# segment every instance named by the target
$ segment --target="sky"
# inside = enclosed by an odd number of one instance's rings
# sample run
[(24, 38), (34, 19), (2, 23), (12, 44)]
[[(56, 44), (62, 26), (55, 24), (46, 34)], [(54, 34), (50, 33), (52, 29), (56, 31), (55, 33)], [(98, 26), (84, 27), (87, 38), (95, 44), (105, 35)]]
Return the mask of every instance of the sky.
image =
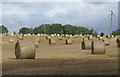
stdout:
[(21, 25), (23, 27), (27, 27), (32, 28), (37, 27), (42, 24), (46, 24), (59, 23), (64, 25), (67, 24), (71, 24), (71, 25), (87, 27), (87, 28), (91, 29), (91, 28), (98, 32), (98, 33), (103, 32), (106, 34), (110, 33), (109, 32), (109, 27), (110, 19), (108, 15), (109, 14), (109, 10), (111, 10), (114, 12), (115, 16), (115, 18), (113, 18), (113, 21), (112, 30), (114, 30), (118, 29), (118, 2), (3, 2), (1, 8), (2, 6), (2, 12), (0, 12), (0, 16), (2, 17), (2, 23), (0, 18), (0, 24), (6, 25), (9, 30), (10, 33), (16, 32), (20, 29)]

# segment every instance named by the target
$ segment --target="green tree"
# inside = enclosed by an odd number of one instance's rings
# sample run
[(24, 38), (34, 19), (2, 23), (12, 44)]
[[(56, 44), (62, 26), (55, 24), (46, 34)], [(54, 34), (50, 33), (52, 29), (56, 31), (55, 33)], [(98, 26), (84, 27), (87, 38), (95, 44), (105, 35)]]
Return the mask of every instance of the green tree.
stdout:
[(74, 27), (73, 26), (68, 24), (69, 25), (63, 25), (64, 30), (64, 34), (74, 34)]
[(0, 25), (0, 33), (8, 33), (8, 31), (7, 26), (6, 28), (3, 24), (1, 27)]
[(79, 26), (75, 26), (68, 24), (64, 25), (60, 24), (43, 24), (39, 26), (34, 28), (34, 30), (33, 30), (35, 34), (41, 33), (50, 34), (55, 34), (53, 33), (60, 34), (72, 34), (72, 35), (76, 34), (80, 34), (87, 35), (87, 34), (96, 36), (98, 33), (92, 29), (90, 29), (83, 27)]
[(104, 36), (104, 33), (102, 32), (101, 31), (100, 36)]
[(20, 29), (19, 33), (26, 34), (31, 33), (29, 34), (33, 34), (34, 33), (32, 28), (28, 28), (24, 27)]
[(61, 31), (63, 31), (63, 28), (61, 24), (51, 24), (50, 27), (50, 34), (55, 34), (53, 33), (60, 34), (61, 34)]
[(112, 32), (112, 35), (120, 35), (120, 29), (116, 29), (118, 30)]

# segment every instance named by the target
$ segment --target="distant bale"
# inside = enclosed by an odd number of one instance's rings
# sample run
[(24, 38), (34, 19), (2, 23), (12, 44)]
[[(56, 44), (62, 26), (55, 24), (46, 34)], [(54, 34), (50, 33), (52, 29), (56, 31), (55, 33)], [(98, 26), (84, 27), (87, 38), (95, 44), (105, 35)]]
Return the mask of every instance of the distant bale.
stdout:
[(104, 41), (105, 45), (106, 46), (110, 46), (110, 41), (111, 40), (107, 39), (102, 40)]
[(91, 47), (92, 43), (92, 40), (86, 40), (81, 43), (82, 49), (89, 50), (90, 50), (92, 46)]
[(69, 37), (68, 33), (67, 35), (66, 33), (65, 37)]
[(15, 55), (17, 59), (35, 59), (35, 47), (33, 41), (29, 40), (21, 40), (17, 41), (17, 42), (15, 46)]
[(78, 35), (74, 35), (74, 38), (78, 38), (79, 36)]
[(14, 39), (13, 38), (9, 38), (9, 43), (13, 43), (14, 41)]
[(47, 41), (49, 38), (50, 40), (50, 36), (46, 36)]
[(59, 35), (58, 40), (62, 40), (62, 36), (60, 36)]
[(96, 38), (100, 37), (100, 35), (96, 35)]
[(94, 54), (105, 54), (105, 45), (104, 41), (100, 40), (94, 40), (96, 41), (92, 41), (92, 46), (91, 53)]
[(88, 40), (89, 40), (88, 36), (84, 36), (83, 39), (83, 41)]
[(49, 39), (49, 44), (54, 44), (52, 45), (56, 44), (56, 43), (55, 39)]
[(72, 39), (68, 38), (67, 40), (66, 38), (66, 44), (68, 45), (73, 43)]
[(93, 36), (91, 34), (89, 37), (88, 35), (88, 40), (92, 40), (93, 38)]
[(97, 37), (99, 41), (100, 40), (101, 40), (105, 39), (102, 37)]
[(116, 42), (117, 42), (117, 46), (120, 47), (120, 36), (118, 36)]
[(23, 40), (24, 36), (25, 35), (18, 35), (17, 38), (19, 40)]
[(37, 36), (40, 36), (40, 34), (37, 34)]

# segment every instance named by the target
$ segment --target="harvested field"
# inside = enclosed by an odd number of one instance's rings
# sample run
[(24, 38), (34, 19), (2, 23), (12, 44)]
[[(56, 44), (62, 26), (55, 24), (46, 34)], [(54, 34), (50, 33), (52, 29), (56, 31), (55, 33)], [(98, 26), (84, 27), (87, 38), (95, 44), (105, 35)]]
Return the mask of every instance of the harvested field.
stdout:
[[(15, 44), (17, 41), (17, 37), (13, 35), (14, 36), (3, 36), (2, 41), (2, 67), (3, 67), (2, 71), (3, 75), (117, 75), (118, 73), (118, 49), (117, 45), (116, 40), (110, 40), (110, 46), (106, 46), (106, 49), (105, 54), (91, 54), (91, 50), (82, 50), (81, 45), (82, 39), (78, 38), (73, 38), (73, 44), (67, 45), (66, 46), (65, 40), (66, 42), (66, 37), (63, 37), (62, 40), (59, 40), (57, 36), (53, 37), (56, 41), (56, 44), (54, 45), (49, 45), (48, 40), (46, 40), (45, 36), (41, 36), (43, 37), (32, 35), (28, 36), (24, 36), (24, 40), (34, 40), (39, 37), (40, 37), (41, 41), (40, 39), (39, 47), (37, 48), (36, 49), (36, 58), (34, 59), (16, 59), (15, 54)], [(13, 38), (14, 40), (14, 42), (13, 43), (9, 43), (9, 38)]]

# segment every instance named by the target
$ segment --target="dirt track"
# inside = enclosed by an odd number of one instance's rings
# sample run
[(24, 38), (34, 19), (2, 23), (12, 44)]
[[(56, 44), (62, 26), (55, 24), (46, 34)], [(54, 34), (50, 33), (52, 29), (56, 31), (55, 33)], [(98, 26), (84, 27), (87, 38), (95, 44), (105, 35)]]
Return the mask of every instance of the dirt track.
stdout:
[[(48, 40), (45, 39), (45, 37), (41, 37), (41, 43), (39, 44), (39, 48), (36, 49), (36, 59), (20, 59), (22, 60), (15, 59), (15, 53), (14, 55), (15, 49), (15, 43), (17, 39), (15, 36), (3, 36), (2, 45), (2, 50), (3, 66), (2, 64), (3, 70), (3, 75), (114, 75), (118, 74), (118, 48), (117, 48), (115, 40), (111, 40), (110, 42), (110, 46), (107, 46), (106, 49), (106, 54), (100, 54), (102, 55), (95, 54), (91, 54), (90, 50), (82, 50), (81, 47), (81, 41), (83, 41), (79, 38), (74, 38), (73, 40), (73, 44), (71, 45), (65, 45), (65, 38), (62, 40), (57, 40), (57, 37), (56, 40), (56, 45), (50, 45), (48, 44)], [(25, 39), (26, 40), (31, 38), (33, 40), (39, 36), (26, 36)], [(9, 43), (9, 37), (10, 37), (14, 38), (15, 42), (13, 43)]]

